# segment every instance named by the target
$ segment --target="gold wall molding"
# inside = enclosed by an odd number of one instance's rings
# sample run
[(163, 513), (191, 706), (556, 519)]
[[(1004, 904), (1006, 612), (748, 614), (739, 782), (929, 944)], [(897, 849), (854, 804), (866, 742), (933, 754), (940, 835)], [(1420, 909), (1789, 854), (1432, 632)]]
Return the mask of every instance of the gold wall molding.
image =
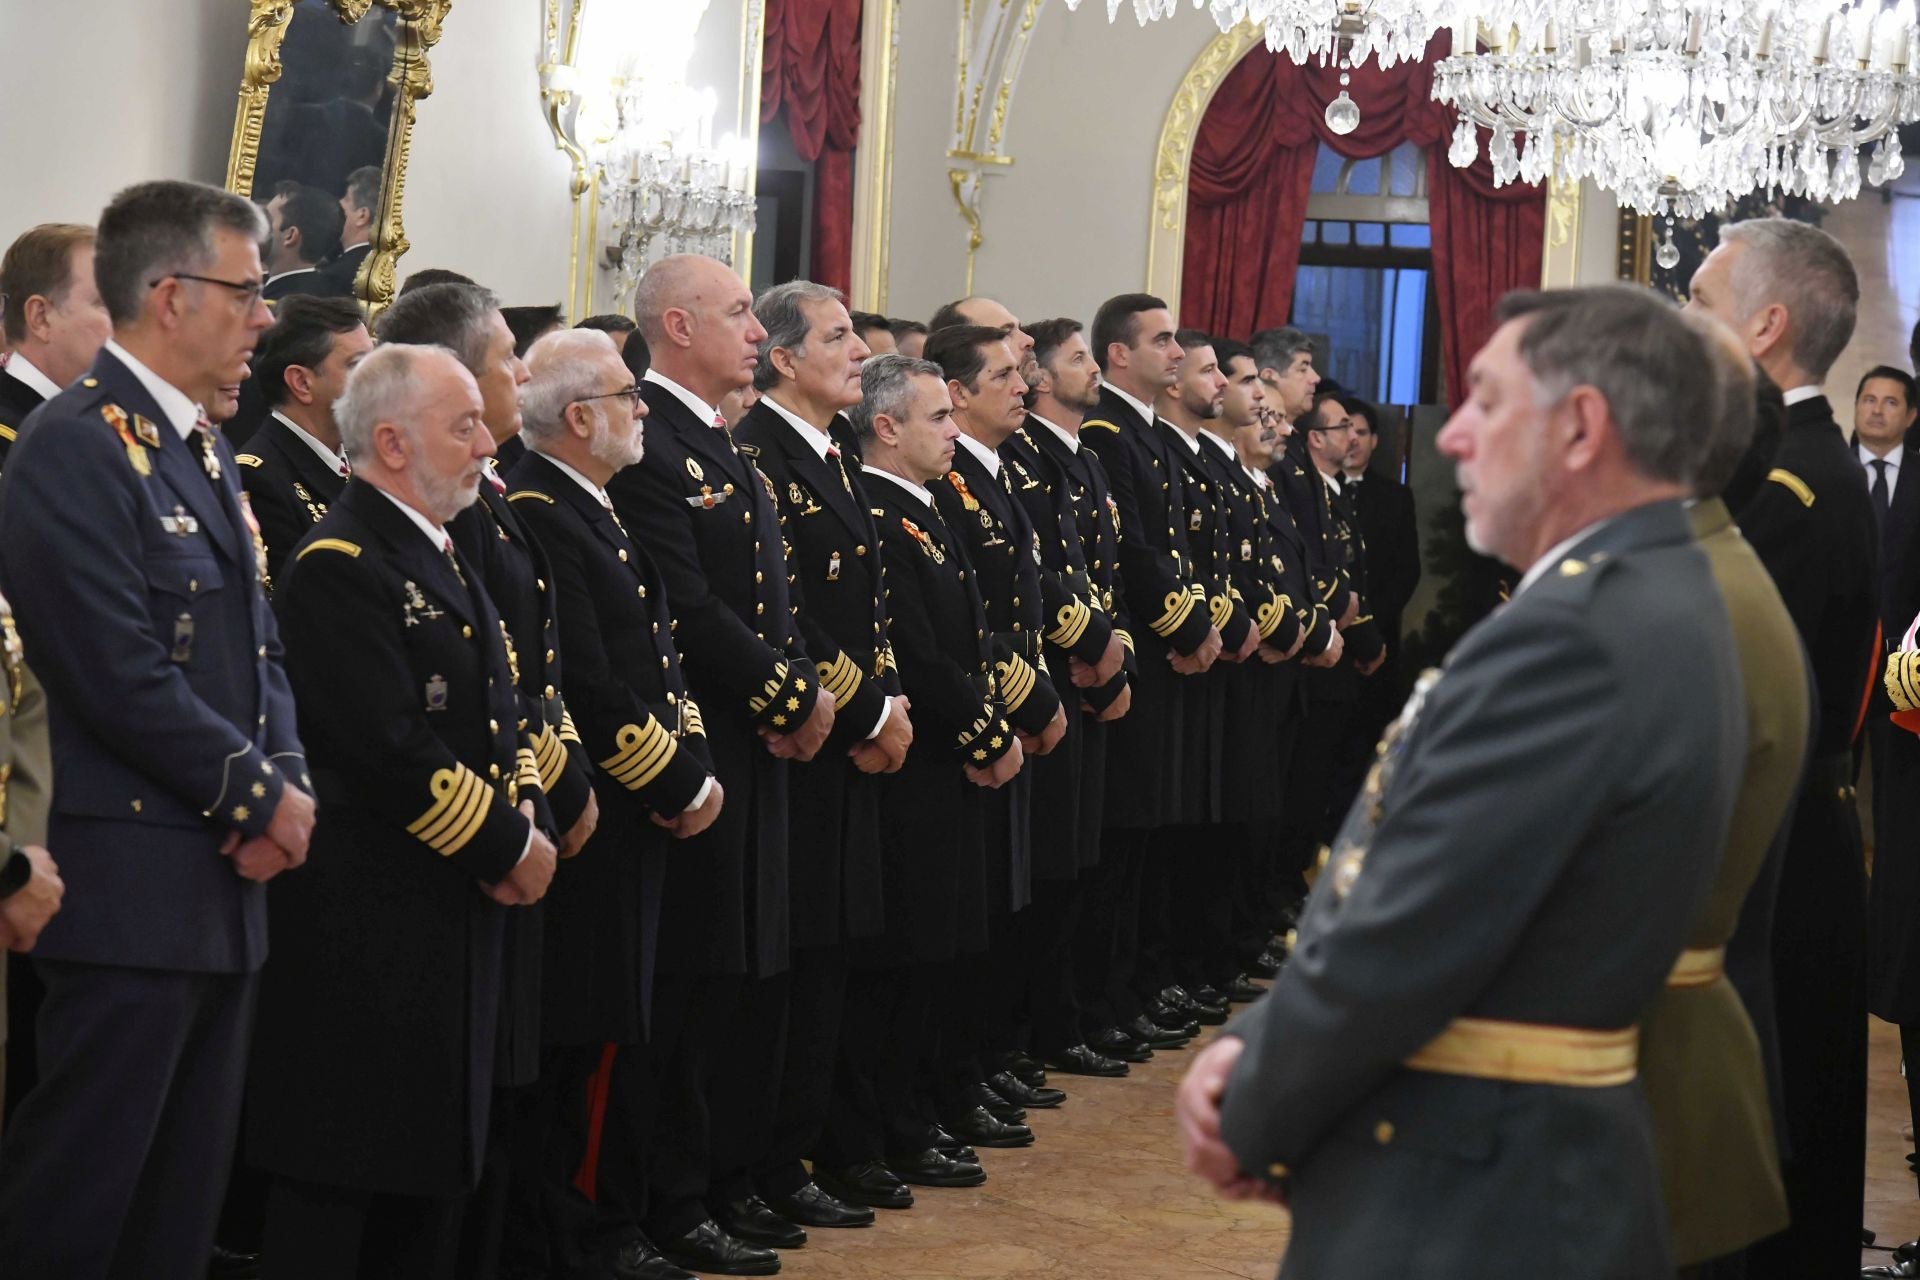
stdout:
[(1216, 35), (1194, 60), (1175, 93), (1163, 122), (1155, 155), (1146, 290), (1164, 299), (1177, 317), (1184, 253), (1184, 234), (1192, 147), (1201, 119), (1223, 79), (1255, 46), (1263, 46), (1264, 38), (1260, 27), (1244, 21), (1228, 32)]
[[(389, 78), (395, 89), (383, 167), (383, 183), (368, 255), (355, 282), (355, 294), (372, 318), (394, 298), (397, 262), (409, 246), (404, 232), (403, 206), (416, 104), (434, 91), (428, 52), (438, 43), (453, 0), (327, 0), (342, 24), (351, 25), (365, 18), (377, 3), (397, 17), (394, 63)], [(272, 85), (284, 74), (281, 52), (294, 5), (288, 0), (250, 0), (247, 46), (225, 185), (232, 191), (251, 199), (258, 162), (258, 151)]]
[(862, 20), (861, 135), (856, 157), (853, 227), (854, 254), (849, 295), (854, 308), (885, 314), (888, 305), (891, 203), (895, 122), (894, 111), (898, 73), (900, 0), (864, 0)]
[(1581, 251), (1586, 203), (1581, 182), (1564, 180), (1556, 174), (1548, 179), (1541, 282), (1542, 289), (1568, 288), (1581, 284)]
[[(742, 30), (738, 92), (738, 127), (735, 135), (745, 143), (756, 158), (759, 152), (766, 10), (765, 0), (742, 0)], [(742, 277), (750, 282), (752, 278), (754, 231), (750, 229), (735, 234), (732, 261)], [(746, 193), (750, 199), (757, 195), (757, 161), (746, 170)]]
[(965, 292), (973, 292), (976, 254), (984, 240), (982, 207), (986, 178), (1009, 168), (1014, 159), (1005, 152), (1008, 118), (1032, 33), (1047, 0), (960, 0), (954, 125), (948, 152), (948, 179), (956, 207), (969, 232)]

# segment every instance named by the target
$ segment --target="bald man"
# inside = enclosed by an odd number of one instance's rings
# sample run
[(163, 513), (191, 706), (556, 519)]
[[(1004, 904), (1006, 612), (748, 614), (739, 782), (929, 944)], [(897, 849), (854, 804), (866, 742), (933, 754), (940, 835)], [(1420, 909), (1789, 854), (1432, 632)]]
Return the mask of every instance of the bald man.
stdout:
[[(834, 726), (834, 697), (819, 687), (790, 600), (787, 562), (771, 486), (734, 444), (718, 407), (729, 394), (752, 383), (765, 331), (753, 313), (751, 291), (724, 263), (694, 255), (676, 255), (651, 266), (636, 290), (635, 318), (654, 360), (640, 387), (649, 411), (644, 458), (613, 477), (607, 487), (619, 519), (657, 560), (675, 615), (690, 693), (702, 709), (716, 776), (729, 798), (717, 821), (668, 861), (648, 1063), (661, 1120), (646, 1155), (645, 1232), (675, 1264), (700, 1273), (763, 1274), (778, 1268), (778, 1256), (718, 1225), (716, 1207), (732, 1227), (752, 1229), (759, 1212), (710, 1203), (711, 1171), (749, 1166), (779, 1095), (789, 970), (787, 761), (813, 759)], [(766, 1239), (791, 1240), (785, 1224), (765, 1210)]]

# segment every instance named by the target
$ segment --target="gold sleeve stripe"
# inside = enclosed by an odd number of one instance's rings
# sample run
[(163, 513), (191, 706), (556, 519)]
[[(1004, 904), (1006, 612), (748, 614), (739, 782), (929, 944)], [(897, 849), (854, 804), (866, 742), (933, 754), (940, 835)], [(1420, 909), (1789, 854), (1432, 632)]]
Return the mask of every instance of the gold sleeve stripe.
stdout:
[(444, 856), (451, 856), (466, 846), (483, 825), (493, 794), (492, 788), (477, 774), (462, 763), (452, 768), (436, 770), (429, 785), (435, 801), (421, 816), (408, 826), (408, 832)]
[(508, 502), (516, 502), (526, 499), (536, 499), (551, 505), (555, 503), (555, 499), (549, 495), (541, 492), (529, 489), (515, 491), (507, 495)]
[(1810, 508), (1815, 503), (1815, 495), (1812, 489), (1799, 477), (1791, 472), (1781, 468), (1775, 468), (1768, 473), (1767, 480), (1780, 484), (1790, 490), (1801, 502), (1806, 507)]
[(562, 742), (582, 742), (569, 710), (563, 709), (562, 718), (558, 736)]
[(770, 702), (778, 696), (787, 679), (789, 669), (786, 661), (781, 660), (776, 663), (773, 675), (764, 684), (762, 694), (757, 695), (749, 700), (749, 710), (756, 715), (767, 708)]
[(302, 560), (315, 551), (326, 550), (335, 551), (357, 558), (361, 551), (359, 545), (341, 539), (329, 538), (322, 538), (309, 543), (299, 551), (296, 560)]
[(1087, 604), (1076, 599), (1058, 610), (1056, 617), (1057, 625), (1047, 636), (1049, 640), (1063, 648), (1070, 648), (1077, 644), (1084, 635), (1091, 621), (1092, 613)]
[(17, 431), (12, 427), (0, 423), (0, 439), (10, 442), (17, 440)]
[(1161, 617), (1151, 625), (1151, 629), (1162, 638), (1170, 637), (1183, 625), (1194, 607), (1193, 597), (1183, 589), (1167, 593), (1163, 601), (1165, 611)]
[(1330, 602), (1337, 592), (1339, 588), (1338, 579), (1328, 582), (1321, 597), (1323, 602)]
[(1920, 709), (1920, 651), (1902, 651), (1888, 655), (1883, 684), (1896, 711), (1907, 712)]
[(1134, 650), (1134, 641), (1129, 631), (1125, 629), (1116, 629), (1116, 633), (1120, 638), (1125, 649), (1130, 652)]
[(1233, 611), (1233, 602), (1225, 593), (1214, 595), (1209, 602), (1209, 616), (1215, 627), (1224, 627), (1231, 618)]
[(259, 457), (246, 452), (235, 455), (235, 461), (241, 465), (251, 468), (257, 468), (263, 466), (263, 460)]
[(822, 662), (815, 664), (820, 680), (820, 686), (833, 694), (837, 704), (844, 706), (850, 702), (862, 679), (861, 669), (841, 650), (831, 662)]
[(898, 671), (898, 666), (890, 640), (886, 645), (882, 656), (885, 669)]
[(684, 728), (687, 735), (705, 736), (702, 713), (696, 702), (690, 698), (682, 698)]
[[(958, 735), (959, 745), (962, 749), (967, 749), (983, 739), (988, 739), (991, 747), (998, 748), (1004, 745), (1005, 736), (1011, 732), (1004, 719), (1000, 717), (990, 702), (983, 705), (981, 716), (975, 720), (970, 728)], [(996, 734), (1001, 736), (988, 738)]]
[(617, 752), (599, 763), (617, 781), (630, 790), (639, 790), (654, 781), (666, 767), (677, 750), (677, 745), (671, 734), (656, 720), (650, 717), (645, 727), (630, 724), (623, 727), (616, 736)]
[(996, 665), (998, 683), (1004, 704), (1009, 712), (1016, 711), (1022, 706), (1034, 689), (1037, 677), (1033, 668), (1021, 657), (1014, 655)]
[(1285, 613), (1280, 599), (1271, 599), (1266, 603), (1260, 606), (1255, 614), (1259, 633), (1262, 640), (1270, 638), (1279, 625)]
[(548, 725), (533, 741), (532, 751), (536, 761), (540, 787), (544, 790), (551, 792), (564, 772), (566, 761), (566, 752), (559, 735)]
[(516, 750), (516, 784), (521, 789), (532, 788), (547, 789), (533, 750), (528, 747), (522, 747)]

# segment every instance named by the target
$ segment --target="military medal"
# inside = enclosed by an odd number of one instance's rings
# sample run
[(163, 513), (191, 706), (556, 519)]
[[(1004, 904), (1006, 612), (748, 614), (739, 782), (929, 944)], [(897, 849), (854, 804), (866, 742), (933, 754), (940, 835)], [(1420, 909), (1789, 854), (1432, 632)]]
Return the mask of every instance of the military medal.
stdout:
[(1251, 561), (1253, 558), (1253, 548), (1250, 540), (1243, 538), (1240, 544), (1240, 556), (1243, 561)]
[(1199, 532), (1202, 526), (1203, 518), (1201, 511), (1196, 507), (1189, 515), (1189, 528), (1190, 532)]
[[(981, 505), (971, 493), (965, 479), (956, 469), (948, 473), (947, 478), (950, 484), (961, 498), (965, 511), (981, 511)], [(983, 513), (983, 523), (987, 519)]]
[(686, 461), (686, 469), (691, 478), (697, 483), (704, 481), (704, 473), (698, 462), (693, 457), (688, 457)]
[(185, 538), (197, 533), (199, 528), (197, 519), (187, 513), (183, 506), (176, 505), (172, 515), (160, 517), (160, 522), (163, 530), (178, 537)]
[(222, 467), (216, 451), (211, 430), (206, 430), (201, 433), (202, 456), (203, 468), (210, 479), (217, 483), (222, 479)]
[(113, 404), (102, 406), (101, 415), (112, 426), (125, 448), (129, 463), (138, 475), (145, 477), (152, 474), (152, 464), (146, 449), (140, 444), (131, 429), (128, 416), (124, 410)]
[(837, 581), (841, 573), (841, 555), (837, 550), (831, 553), (826, 576), (828, 581)]
[(941, 548), (922, 530), (908, 518), (902, 516), (901, 523), (906, 532), (918, 541), (924, 553), (928, 555), (938, 564), (944, 563), (945, 557)]
[(446, 710), (448, 703), (448, 683), (442, 675), (436, 674), (429, 678), (424, 687), (425, 705), (427, 712), (437, 712)]

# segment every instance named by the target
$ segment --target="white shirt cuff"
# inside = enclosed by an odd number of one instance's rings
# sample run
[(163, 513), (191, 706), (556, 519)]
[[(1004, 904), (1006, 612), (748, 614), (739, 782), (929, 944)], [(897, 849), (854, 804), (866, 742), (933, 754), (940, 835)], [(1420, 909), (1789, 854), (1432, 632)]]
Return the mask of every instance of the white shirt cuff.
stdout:
[(695, 811), (704, 805), (711, 794), (714, 783), (714, 777), (710, 774), (703, 783), (693, 800), (683, 809), (682, 813)]
[(883, 707), (879, 717), (866, 737), (866, 741), (871, 741), (878, 737), (890, 717), (891, 705), (893, 699), (891, 695), (886, 695), (883, 700)]

